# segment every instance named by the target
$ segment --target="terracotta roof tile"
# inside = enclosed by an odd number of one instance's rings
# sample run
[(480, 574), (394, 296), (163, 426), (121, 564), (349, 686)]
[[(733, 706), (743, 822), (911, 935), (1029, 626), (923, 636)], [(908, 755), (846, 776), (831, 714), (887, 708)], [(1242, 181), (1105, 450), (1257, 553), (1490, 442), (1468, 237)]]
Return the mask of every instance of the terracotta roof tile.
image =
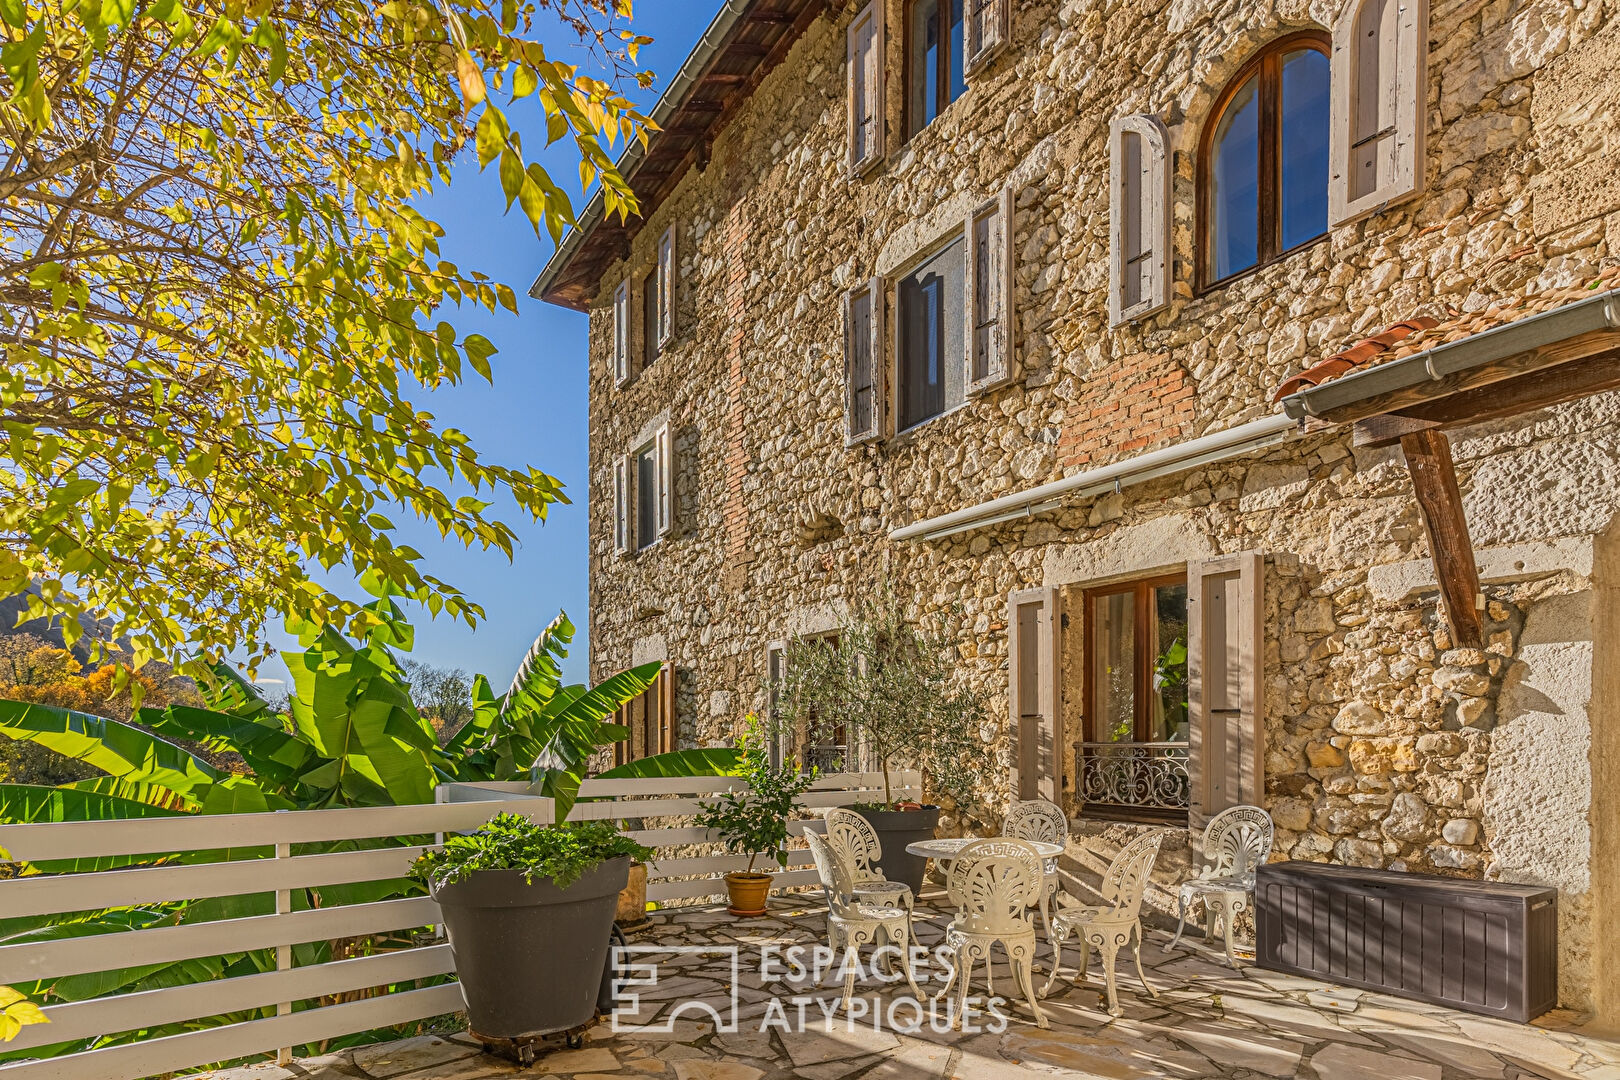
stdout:
[(1498, 301), (1477, 312), (1463, 313), (1448, 309), (1443, 318), (1413, 317), (1393, 324), (1384, 331), (1337, 352), (1283, 382), (1274, 394), (1274, 401), (1356, 371), (1408, 356), (1537, 314), (1558, 308), (1590, 296), (1594, 291), (1620, 287), (1620, 267), (1610, 267), (1588, 283)]

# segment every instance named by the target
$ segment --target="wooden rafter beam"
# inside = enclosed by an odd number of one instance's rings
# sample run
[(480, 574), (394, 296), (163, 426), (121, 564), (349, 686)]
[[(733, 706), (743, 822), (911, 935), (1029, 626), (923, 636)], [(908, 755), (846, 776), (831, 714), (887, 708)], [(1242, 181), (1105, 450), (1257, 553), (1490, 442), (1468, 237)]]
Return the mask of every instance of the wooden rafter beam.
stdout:
[(1386, 413), (1414, 414), (1412, 410), (1439, 402), (1464, 392), (1479, 390), (1530, 375), (1543, 373), (1571, 363), (1606, 356), (1620, 356), (1620, 331), (1604, 329), (1578, 335), (1564, 341), (1472, 367), (1441, 379), (1422, 383), (1357, 401), (1342, 408), (1324, 412), (1316, 419), (1336, 423), (1347, 423)]
[(1449, 441), (1437, 428), (1404, 434), (1399, 441), (1410, 472), (1429, 545), (1442, 602), (1455, 647), (1482, 648), (1483, 634), (1479, 608), (1480, 588), (1477, 566), (1464, 512)]
[(1613, 351), (1470, 390), (1461, 391), (1436, 400), (1356, 422), (1354, 430), (1356, 445), (1369, 447), (1393, 445), (1409, 432), (1431, 428), (1447, 428), (1509, 417), (1620, 387), (1620, 351)]

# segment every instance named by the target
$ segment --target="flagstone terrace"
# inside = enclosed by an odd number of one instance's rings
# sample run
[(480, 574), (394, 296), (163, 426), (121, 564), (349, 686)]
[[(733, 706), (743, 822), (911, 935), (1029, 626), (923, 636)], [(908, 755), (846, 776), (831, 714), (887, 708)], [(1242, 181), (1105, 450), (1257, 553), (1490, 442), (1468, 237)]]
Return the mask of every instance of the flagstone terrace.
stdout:
[[(1196, 941), (1167, 953), (1168, 932), (1149, 930), (1142, 957), (1159, 998), (1144, 996), (1132, 977), (1121, 975), (1122, 1017), (1111, 1021), (1103, 1009), (1095, 961), (1090, 982), (1060, 981), (1043, 1005), (1053, 1026), (1043, 1031), (1015, 1004), (1005, 1031), (896, 1033), (874, 1029), (870, 1017), (892, 994), (877, 981), (866, 981), (867, 1014), (852, 1024), (841, 1011), (828, 1023), (815, 1003), (806, 1007), (807, 1031), (785, 1033), (777, 1023), (759, 1031), (777, 997), (791, 1026), (797, 1027), (795, 993), (837, 1003), (840, 986), (765, 988), (759, 974), (760, 947), (823, 942), (825, 908), (813, 894), (773, 898), (769, 917), (737, 920), (715, 905), (660, 912), (631, 943), (671, 950), (635, 956), (636, 963), (659, 960), (663, 985), (643, 989), (637, 1021), (651, 1024), (680, 1012), (667, 1033), (614, 1034), (606, 1022), (589, 1031), (584, 1048), (552, 1052), (525, 1070), (486, 1053), (467, 1034), (420, 1038), (315, 1059), (204, 1074), (214, 1080), (480, 1080), (526, 1076), (700, 1080), (1031, 1080), (1052, 1076), (1114, 1080), (1297, 1077), (1306, 1080), (1611, 1080), (1620, 1077), (1620, 1041), (1582, 1030), (1573, 1015), (1555, 1011), (1529, 1027), (1260, 970), (1225, 966), (1220, 952)], [(730, 1004), (731, 961), (720, 954), (675, 953), (675, 947), (736, 945), (742, 957), (737, 1032), (718, 1032), (684, 1003), (704, 1000), (723, 1012)], [(949, 914), (941, 892), (925, 892), (916, 920), (920, 943), (931, 948), (940, 942)], [(1006, 968), (997, 964), (997, 985), (1011, 986)]]

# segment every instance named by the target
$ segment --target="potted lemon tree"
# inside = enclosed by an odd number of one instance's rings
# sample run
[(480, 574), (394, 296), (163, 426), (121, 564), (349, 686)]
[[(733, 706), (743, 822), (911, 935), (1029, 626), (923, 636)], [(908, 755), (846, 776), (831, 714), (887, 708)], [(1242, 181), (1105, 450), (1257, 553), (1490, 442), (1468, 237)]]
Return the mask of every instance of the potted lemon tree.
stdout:
[(788, 823), (801, 808), (799, 799), (815, 780), (815, 771), (800, 772), (795, 763), (772, 767), (766, 747), (766, 734), (757, 717), (749, 715), (741, 744), (741, 767), (737, 774), (748, 787), (722, 793), (712, 802), (699, 802), (702, 811), (695, 820), (699, 826), (716, 831), (727, 851), (750, 856), (746, 869), (725, 874), (731, 914), (747, 918), (764, 915), (773, 874), (754, 869), (761, 855), (774, 860), (780, 870), (787, 866)]

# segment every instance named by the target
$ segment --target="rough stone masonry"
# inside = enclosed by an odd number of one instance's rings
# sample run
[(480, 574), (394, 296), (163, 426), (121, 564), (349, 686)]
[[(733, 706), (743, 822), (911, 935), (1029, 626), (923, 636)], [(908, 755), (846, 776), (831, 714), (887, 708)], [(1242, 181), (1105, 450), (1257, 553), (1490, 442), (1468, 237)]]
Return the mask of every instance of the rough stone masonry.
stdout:
[[(930, 126), (901, 141), (902, 1), (886, 3), (889, 155), (872, 175), (851, 181), (846, 170), (845, 32), (855, 7), (829, 4), (727, 122), (709, 153), (648, 214), (625, 259), (603, 273), (591, 313), (591, 649), (595, 677), (652, 657), (675, 663), (679, 745), (730, 738), (745, 710), (764, 706), (767, 645), (837, 625), (849, 596), (886, 578), (918, 617), (937, 618), (960, 652), (960, 676), (1008, 700), (1008, 594), (1032, 586), (1059, 587), (1073, 612), (1085, 586), (1174, 569), (1221, 552), (1264, 551), (1264, 765), (1266, 804), (1279, 826), (1276, 856), (1554, 884), (1560, 889), (1563, 1004), (1616, 1015), (1603, 938), (1616, 912), (1606, 742), (1613, 723), (1614, 514), (1620, 499), (1620, 395), (1610, 394), (1456, 432), (1452, 439), (1487, 602), (1485, 648), (1455, 648), (1439, 615), (1424, 534), (1399, 450), (1363, 451), (1337, 431), (938, 542), (892, 543), (890, 529), (1267, 414), (1278, 383), (1325, 355), (1411, 315), (1478, 311), (1495, 302), (1589, 281), (1620, 260), (1620, 13), (1614, 0), (1430, 0), (1425, 192), (1201, 296), (1193, 291), (1196, 147), (1219, 92), (1247, 57), (1282, 33), (1334, 25), (1340, 0), (1015, 0), (1011, 44)], [(846, 448), (841, 294), (856, 283), (905, 265), (1006, 184), (1015, 192), (1016, 379), (902, 436)], [(1147, 320), (1111, 328), (1107, 317), (1109, 122), (1136, 111), (1160, 116), (1171, 134), (1173, 301)], [(611, 294), (621, 279), (642, 280), (669, 225), (679, 230), (676, 334), (657, 361), (621, 388), (613, 380)], [(664, 420), (674, 442), (674, 534), (644, 552), (613, 552), (613, 462)], [(1075, 805), (1082, 882), (1139, 826), (1089, 821)], [(1066, 731), (1081, 730), (1079, 618), (1062, 640), (1062, 710)], [(947, 817), (951, 828), (992, 825), (1007, 792), (1003, 775), (987, 777), (983, 805)], [(1158, 864), (1163, 884), (1186, 872), (1186, 830)], [(1006, 720), (993, 739), (1007, 761)]]

